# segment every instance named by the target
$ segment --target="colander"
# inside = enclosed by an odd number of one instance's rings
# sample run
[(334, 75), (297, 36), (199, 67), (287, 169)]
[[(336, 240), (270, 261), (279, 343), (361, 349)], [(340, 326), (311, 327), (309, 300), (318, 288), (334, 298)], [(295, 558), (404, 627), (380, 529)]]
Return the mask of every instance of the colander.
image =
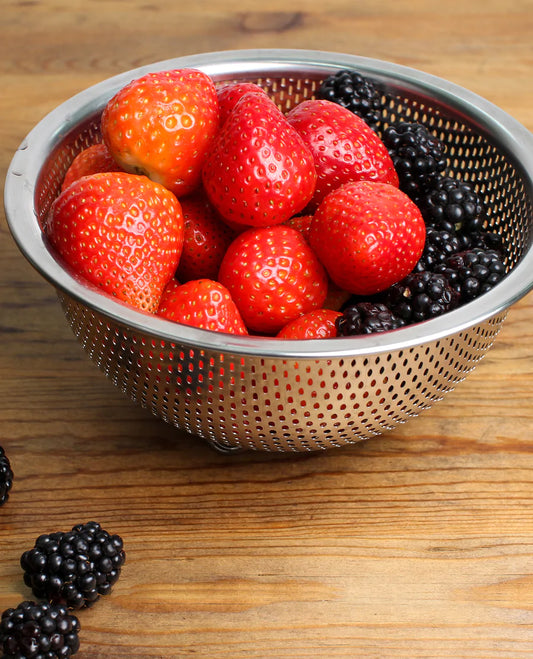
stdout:
[[(533, 188), (533, 134), (495, 105), (459, 86), (411, 68), (359, 56), (320, 51), (259, 49), (208, 53), (160, 61), (105, 80), (67, 100), (39, 122), (22, 143), (12, 159), (5, 186), (5, 204), (9, 227), (21, 252), (56, 290), (70, 327), (93, 362), (131, 399), (171, 425), (205, 440), (220, 450), (309, 451), (343, 446), (385, 433), (430, 407), (466, 377), (492, 346), (511, 305), (533, 288), (532, 208)], [(431, 320), (383, 334), (304, 341), (227, 335), (180, 325), (133, 309), (92, 288), (61, 267), (43, 237), (41, 226), (72, 159), (81, 149), (99, 140), (99, 116), (108, 99), (129, 81), (148, 72), (183, 67), (200, 68), (217, 82), (250, 80), (265, 88), (284, 111), (313, 96), (323, 78), (342, 68), (356, 69), (376, 82), (383, 91), (384, 113), (383, 126), (399, 119), (423, 123), (445, 143), (450, 174), (471, 183), (487, 202), (487, 227), (501, 235), (507, 248), (507, 276), (491, 291), (458, 309)]]

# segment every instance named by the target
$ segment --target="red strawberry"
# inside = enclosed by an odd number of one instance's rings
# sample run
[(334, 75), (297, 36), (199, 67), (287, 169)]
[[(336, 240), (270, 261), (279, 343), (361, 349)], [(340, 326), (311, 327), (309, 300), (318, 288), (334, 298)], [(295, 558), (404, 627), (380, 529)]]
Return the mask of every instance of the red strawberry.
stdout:
[(244, 82), (228, 83), (223, 85), (217, 89), (217, 93), (219, 105), (220, 117), (220, 125), (222, 125), (238, 100), (246, 93), (251, 92), (266, 95), (266, 93), (260, 86), (255, 84), (255, 83), (243, 81)]
[(180, 284), (175, 280), (171, 280), (167, 285), (162, 295), (157, 315), (176, 322), (209, 330), (240, 335), (244, 335), (248, 333), (241, 316), (227, 289), (218, 282), (207, 279), (199, 279)]
[(363, 119), (347, 109), (331, 101), (325, 100), (306, 100), (294, 107), (287, 115), (287, 120), (298, 131), (313, 154), (318, 178), (315, 193), (309, 208), (313, 211), (327, 194), (344, 183), (361, 180), (369, 180), (387, 183), (398, 187), (399, 181), (391, 158), (387, 149), (378, 135), (366, 123)]
[(176, 269), (183, 245), (183, 221), (180, 204), (170, 191), (145, 177), (119, 172), (110, 172), (85, 176), (73, 183), (55, 199), (45, 226), (45, 231), (51, 243), (65, 262), (74, 272), (118, 299), (147, 312), (154, 312), (157, 308), (162, 291)]
[(334, 283), (340, 288), (357, 295), (370, 295), (384, 290), (410, 273), (419, 259), (423, 250), (425, 238), (425, 225), (420, 211), (407, 195), (394, 186), (376, 182), (357, 182), (347, 184), (330, 193), (323, 201), (315, 213), (309, 236), (310, 244), (325, 267)]
[(313, 218), (312, 215), (298, 215), (294, 216), (285, 222), (286, 225), (296, 229), (301, 232), (304, 237), (307, 238)]
[(313, 157), (294, 128), (290, 126), (279, 109), (265, 94), (247, 93), (237, 102), (220, 131), (206, 160), (203, 171), (203, 182), (207, 194), (213, 204), (224, 218), (231, 222), (253, 226), (264, 226), (282, 223), (305, 207), (313, 194), (316, 180)]
[(176, 273), (179, 280), (183, 282), (195, 279), (216, 279), (222, 259), (227, 248), (234, 238), (234, 233), (220, 218), (204, 194), (197, 192), (180, 199), (184, 220), (184, 242), (182, 254)]
[(337, 317), (342, 316), (342, 312), (323, 308), (311, 311), (297, 318), (286, 325), (278, 332), (277, 337), (287, 339), (314, 339), (333, 338), (337, 336), (335, 321)]
[(266, 334), (275, 334), (288, 322), (304, 313), (321, 306), (327, 294), (327, 275), (309, 245), (298, 230), (282, 225), (247, 230), (238, 236), (229, 247), (223, 259), (219, 273), (219, 281), (228, 288), (240, 311), (245, 323), (250, 331)]
[(147, 74), (125, 86), (107, 103), (102, 115), (101, 126), (103, 138), (114, 158), (126, 171), (145, 174), (153, 180), (160, 183), (179, 196), (189, 193), (198, 186), (205, 155), (218, 129), (219, 114), (216, 90), (211, 78), (197, 69), (179, 69)]
[(61, 190), (63, 190), (76, 180), (83, 176), (98, 173), (113, 171), (121, 171), (120, 167), (115, 161), (104, 143), (97, 143), (82, 150), (73, 160), (66, 173), (63, 181)]

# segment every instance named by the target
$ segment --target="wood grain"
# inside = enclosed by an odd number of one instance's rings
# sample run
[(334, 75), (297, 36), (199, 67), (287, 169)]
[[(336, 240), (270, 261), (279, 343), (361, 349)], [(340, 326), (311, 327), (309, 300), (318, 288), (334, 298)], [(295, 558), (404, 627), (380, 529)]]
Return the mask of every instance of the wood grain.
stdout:
[[(533, 406), (533, 300), (530, 294), (513, 307), (495, 345), (477, 369), (446, 400), (391, 434), (350, 448), (290, 457), (260, 454), (220, 455), (196, 439), (177, 432), (130, 403), (86, 358), (67, 326), (52, 288), (28, 265), (13, 244), (3, 215), (0, 225), (0, 395), (1, 443), (11, 459), (16, 478), (10, 501), (0, 511), (0, 610), (31, 596), (22, 581), (19, 558), (39, 534), (93, 519), (124, 538), (128, 559), (113, 593), (79, 615), (82, 627), (81, 659), (201, 657), (205, 658), (314, 657), (515, 659), (533, 656)], [(246, 48), (283, 47), (341, 51), (399, 62), (444, 77), (483, 95), (533, 130), (533, 108), (531, 35), (533, 4), (530, 0), (437, 3), (418, 0), (303, 2), (261, 4), (245, 0), (232, 8), (219, 0), (200, 0), (185, 7), (177, 3), (60, 0), (15, 2), (2, 2), (0, 158), (3, 178), (13, 153), (24, 136), (43, 115), (71, 95), (104, 78), (142, 64), (196, 52)]]

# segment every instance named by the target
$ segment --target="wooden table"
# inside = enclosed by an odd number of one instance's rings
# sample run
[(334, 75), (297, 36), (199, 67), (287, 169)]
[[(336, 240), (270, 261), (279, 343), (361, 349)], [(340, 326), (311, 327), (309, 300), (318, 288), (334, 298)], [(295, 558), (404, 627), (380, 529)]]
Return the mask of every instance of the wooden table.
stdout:
[[(2, 216), (0, 247), (0, 395), (0, 442), (10, 457), (16, 479), (9, 502), (0, 511), (0, 610), (31, 596), (22, 581), (19, 558), (39, 534), (93, 519), (124, 538), (128, 559), (113, 593), (79, 615), (82, 627), (81, 659), (200, 657), (204, 658), (313, 657), (518, 659), (533, 656), (533, 496), (532, 409), (533, 299), (531, 294), (514, 306), (495, 345), (479, 368), (443, 402), (389, 436), (325, 453), (292, 456), (245, 454), (227, 457), (174, 430), (126, 400), (87, 359), (68, 328), (51, 287), (38, 276), (17, 251)], [(48, 110), (92, 83), (141, 64), (201, 51), (262, 47), (287, 47), (342, 51), (398, 62), (441, 76), (481, 94), (533, 130), (532, 47), (532, 0), (484, 0), (436, 2), (414, 0), (302, 2), (261, 4), (246, 0), (235, 5), (215, 0), (187, 4), (65, 0), (26, 2), (3, 1), (0, 52), (0, 151), (2, 178), (21, 139)]]

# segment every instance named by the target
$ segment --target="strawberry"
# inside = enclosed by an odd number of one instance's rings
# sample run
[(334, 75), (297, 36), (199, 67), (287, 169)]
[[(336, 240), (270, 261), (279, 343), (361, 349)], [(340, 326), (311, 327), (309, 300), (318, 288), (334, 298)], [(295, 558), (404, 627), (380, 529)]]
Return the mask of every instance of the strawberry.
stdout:
[(184, 244), (176, 275), (180, 281), (184, 282), (195, 279), (216, 279), (221, 261), (227, 248), (234, 237), (234, 233), (220, 218), (204, 194), (197, 192), (180, 198), (184, 221)]
[(245, 93), (251, 92), (266, 95), (266, 92), (258, 85), (252, 82), (242, 81), (243, 82), (227, 83), (221, 86), (217, 90), (217, 95), (219, 104), (220, 120), (221, 127), (236, 103)]
[(153, 180), (165, 186), (179, 197), (194, 190), (200, 182), (202, 165), (207, 151), (218, 129), (219, 114), (216, 90), (211, 78), (197, 69), (178, 69), (146, 74), (123, 87), (107, 104), (102, 114), (101, 127), (103, 139), (115, 159), (125, 171), (145, 174)]
[(333, 338), (337, 336), (337, 330), (335, 324), (336, 318), (342, 316), (342, 312), (329, 309), (321, 308), (306, 313), (285, 325), (277, 334), (277, 338), (292, 339), (314, 339)]
[(97, 143), (85, 148), (74, 158), (65, 175), (62, 185), (61, 190), (63, 190), (76, 180), (86, 175), (111, 171), (121, 171), (120, 167), (115, 161), (104, 143)]
[(299, 231), (283, 225), (277, 225), (270, 227), (251, 228), (237, 236), (226, 252), (219, 271), (219, 281), (228, 288), (249, 330), (265, 334), (275, 334), (288, 322), (305, 313), (321, 306), (327, 294), (327, 275), (311, 248)]
[(264, 226), (282, 223), (304, 208), (313, 195), (316, 179), (313, 157), (296, 131), (289, 124), (282, 113), (266, 94), (246, 93), (238, 100), (218, 134), (204, 164), (203, 173), (204, 188), (212, 203), (227, 221), (252, 226)]
[(384, 290), (411, 272), (422, 254), (425, 238), (425, 225), (418, 207), (398, 188), (386, 183), (364, 181), (346, 184), (330, 193), (323, 201), (315, 213), (309, 234), (309, 242), (335, 284), (341, 289), (357, 295), (370, 295)]
[(287, 224), (286, 225), (296, 229), (301, 232), (303, 236), (307, 238), (313, 218), (312, 215), (297, 215), (292, 217), (283, 224)]
[(380, 138), (364, 120), (346, 108), (327, 100), (306, 100), (294, 107), (287, 115), (287, 120), (301, 135), (314, 157), (317, 175), (316, 189), (309, 207), (312, 212), (327, 194), (344, 183), (361, 180), (369, 180), (387, 183), (398, 187), (399, 183), (397, 174), (388, 151)]
[(227, 289), (216, 281), (208, 279), (191, 280), (181, 285), (177, 280), (171, 280), (165, 288), (161, 297), (157, 315), (172, 321), (213, 331), (242, 335), (248, 334), (239, 311)]
[(145, 177), (121, 172), (107, 172), (82, 177), (73, 183), (54, 200), (44, 228), (49, 241), (72, 271), (120, 300), (144, 311), (153, 312), (157, 309), (161, 293), (177, 267), (183, 244), (183, 221), (180, 204), (170, 191)]

